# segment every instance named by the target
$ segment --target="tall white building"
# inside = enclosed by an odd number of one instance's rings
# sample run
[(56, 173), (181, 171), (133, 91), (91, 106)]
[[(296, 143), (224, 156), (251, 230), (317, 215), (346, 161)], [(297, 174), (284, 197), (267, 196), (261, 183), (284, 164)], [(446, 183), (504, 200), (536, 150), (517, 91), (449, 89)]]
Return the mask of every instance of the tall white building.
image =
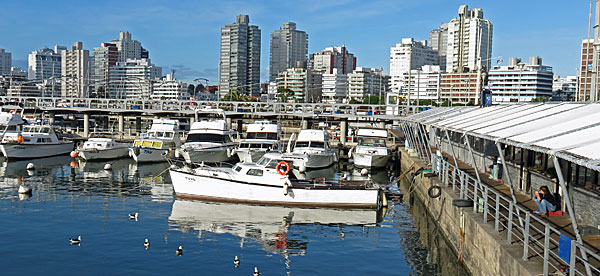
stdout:
[(403, 38), (401, 42), (390, 48), (390, 72), (391, 90), (396, 93), (402, 93), (401, 84), (404, 79), (408, 77), (407, 75), (412, 70), (420, 69), (423, 65), (437, 65), (439, 60), (437, 52), (427, 45), (427, 41), (416, 41), (412, 38)]
[(53, 78), (59, 79), (62, 73), (61, 68), (61, 51), (67, 49), (63, 46), (56, 45), (54, 49), (46, 48), (34, 51), (28, 56), (28, 78), (31, 80), (43, 80)]
[(446, 72), (463, 72), (477, 70), (479, 61), (483, 67), (490, 69), (492, 48), (492, 38), (493, 28), (491, 23), (488, 19), (483, 19), (483, 10), (479, 8), (469, 9), (467, 5), (460, 5), (458, 13), (458, 17), (451, 20), (448, 24), (448, 41), (446, 55)]
[(405, 100), (406, 99), (410, 98), (411, 102), (423, 100), (438, 100), (440, 97), (440, 87), (441, 73), (439, 65), (425, 65), (420, 68), (411, 70), (410, 74), (403, 74), (402, 79), (398, 82), (401, 91), (400, 95), (404, 95)]
[(322, 101), (326, 103), (341, 103), (348, 100), (348, 75), (340, 73), (337, 68), (333, 68), (333, 73), (324, 73), (322, 76)]
[(495, 66), (489, 71), (488, 80), (488, 84), (492, 91), (492, 99), (493, 103), (524, 102), (528, 102), (542, 98), (548, 98), (552, 96), (553, 76), (552, 67), (548, 66), (542, 65), (542, 58), (538, 57), (531, 57), (528, 63), (522, 63), (520, 58), (510, 58), (509, 65), (505, 66)]
[(379, 96), (384, 97), (389, 87), (389, 76), (385, 76), (382, 69), (362, 67), (357, 67), (352, 73), (348, 74), (348, 95), (350, 100), (362, 101), (365, 96)]
[(307, 61), (308, 45), (308, 36), (305, 31), (296, 30), (296, 23), (292, 22), (284, 22), (282, 28), (271, 33), (270, 56), (270, 81), (275, 81), (279, 73), (289, 68), (294, 68), (297, 62), (305, 63)]
[(429, 36), (429, 44), (433, 50), (437, 51), (438, 55), (438, 63), (442, 72), (446, 72), (446, 56), (448, 40), (448, 23), (443, 23), (440, 28), (430, 31)]
[(112, 40), (110, 44), (115, 44), (118, 50), (118, 62), (125, 62), (130, 59), (136, 59), (149, 58), (149, 54), (147, 50), (142, 47), (140, 42), (136, 40), (131, 40), (131, 32), (120, 32), (120, 36), (119, 39)]
[(259, 95), (260, 91), (260, 58), (261, 32), (257, 25), (249, 25), (249, 15), (237, 15), (235, 23), (225, 25), (221, 30), (221, 40), (219, 68), (219, 93), (221, 97), (236, 89), (240, 95), (248, 94), (255, 95)]
[(10, 53), (5, 51), (5, 49), (0, 48), (0, 75), (10, 75), (10, 73), (12, 65), (12, 54)]
[(333, 74), (335, 68), (338, 70), (339, 74), (347, 74), (352, 72), (356, 67), (356, 58), (353, 54), (348, 52), (346, 46), (342, 45), (341, 47), (337, 46), (329, 47), (320, 52), (315, 53), (310, 55), (309, 61), (308, 68), (313, 70), (318, 71), (329, 74)]
[(190, 96), (187, 89), (187, 83), (175, 79), (172, 73), (170, 73), (163, 78), (152, 82), (153, 87), (152, 90), (152, 100), (189, 100)]
[(61, 50), (61, 95), (64, 97), (88, 97), (89, 93), (90, 60), (89, 51), (83, 49), (83, 42), (75, 42), (73, 45), (71, 50)]
[(131, 59), (125, 62), (119, 62), (114, 66), (110, 67), (109, 80), (109, 93), (111, 98), (142, 99), (150, 99), (152, 95), (152, 90), (153, 86), (152, 81), (158, 78), (162, 75), (162, 68), (158, 67), (151, 63), (149, 59)]

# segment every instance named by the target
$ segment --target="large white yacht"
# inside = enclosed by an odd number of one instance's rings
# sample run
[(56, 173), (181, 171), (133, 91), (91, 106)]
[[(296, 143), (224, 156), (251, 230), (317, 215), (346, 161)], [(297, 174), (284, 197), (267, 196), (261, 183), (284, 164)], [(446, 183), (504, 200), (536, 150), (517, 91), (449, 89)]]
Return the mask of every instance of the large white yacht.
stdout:
[(303, 161), (296, 161), (293, 163), (294, 167), (298, 168), (301, 172), (307, 169), (321, 168), (330, 166), (335, 162), (337, 162), (337, 152), (329, 146), (329, 136), (326, 130), (307, 129), (305, 130), (301, 130), (295, 143), (294, 150), (288, 155), (292, 155), (297, 158), (300, 157)]
[[(185, 142), (177, 152), (177, 157), (183, 157), (187, 163), (196, 163), (207, 162), (212, 163), (225, 162), (233, 160), (235, 156), (235, 144), (232, 139), (231, 135), (232, 131), (229, 128), (223, 110), (217, 109), (205, 109), (201, 110), (197, 110), (195, 114), (204, 113), (208, 117), (198, 122), (194, 122), (191, 126)], [(215, 115), (218, 117), (210, 117), (210, 115)]]
[(0, 147), (1, 151), (7, 159), (21, 159), (40, 158), (66, 154), (70, 153), (74, 148), (74, 141), (60, 140), (50, 125), (25, 125), (19, 130), (4, 133)]
[(351, 153), (355, 165), (361, 167), (385, 167), (389, 159), (389, 153), (386, 145), (387, 131), (379, 129), (359, 129), (357, 133), (358, 139), (358, 144), (354, 151)]
[(166, 158), (174, 158), (174, 153), (177, 148), (181, 146), (179, 126), (179, 120), (159, 119), (154, 119), (151, 127), (146, 133), (142, 133), (139, 138), (134, 141), (132, 146), (129, 149), (129, 153), (137, 163), (148, 162), (159, 162), (166, 161)]
[(256, 121), (256, 122), (248, 125), (246, 132), (247, 134), (245, 139), (241, 141), (239, 145), (235, 151), (240, 161), (245, 162), (257, 162), (267, 151), (279, 151), (280, 147), (280, 142), (281, 128), (280, 126), (269, 121)]
[(122, 158), (127, 156), (129, 152), (129, 144), (116, 141), (113, 137), (104, 137), (105, 135), (98, 133), (93, 133), (89, 139), (82, 145), (76, 150), (77, 156), (87, 161), (96, 160), (101, 160)]
[(291, 169), (287, 156), (279, 153), (267, 153), (256, 163), (238, 163), (233, 167), (212, 167), (201, 165), (195, 168), (186, 167), (180, 168), (171, 168), (170, 173), (174, 191), (178, 197), (204, 200), (245, 203), (292, 206), (362, 208), (378, 208), (388, 205), (383, 191), (370, 181), (353, 181), (344, 179), (334, 182), (323, 179), (309, 180), (299, 180), (292, 176), (288, 176)]

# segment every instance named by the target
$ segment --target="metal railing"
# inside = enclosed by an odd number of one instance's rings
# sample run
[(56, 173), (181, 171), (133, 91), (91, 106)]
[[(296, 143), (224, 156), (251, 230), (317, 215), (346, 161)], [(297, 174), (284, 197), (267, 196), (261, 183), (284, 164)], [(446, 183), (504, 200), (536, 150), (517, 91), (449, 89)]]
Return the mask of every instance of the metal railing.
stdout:
[(211, 101), (173, 100), (133, 99), (74, 98), (46, 97), (24, 97), (0, 96), (0, 101), (3, 105), (44, 110), (109, 111), (107, 112), (124, 111), (151, 113), (162, 113), (166, 112), (192, 114), (195, 109), (211, 107), (218, 108), (231, 112), (246, 113), (309, 114), (329, 114), (333, 115), (338, 114), (355, 115), (359, 116), (364, 115), (376, 116), (381, 115), (405, 115), (419, 112), (424, 106), (390, 105), (360, 104), (338, 104), (316, 103), (295, 103), (259, 102)]
[[(556, 271), (568, 271), (569, 275), (600, 275), (600, 256), (594, 251), (573, 239), (568, 245), (563, 244), (559, 246), (570, 246), (570, 258), (566, 260), (558, 254), (560, 234), (567, 235), (571, 239), (572, 235), (563, 232), (551, 225), (544, 219), (533, 215), (531, 211), (516, 203), (511, 197), (483, 183), (451, 163), (436, 155), (431, 156), (428, 152), (424, 151), (423, 145), (419, 146), (412, 143), (411, 147), (416, 150), (423, 160), (432, 164), (432, 170), (438, 177), (445, 187), (449, 187), (463, 199), (473, 200), (473, 213), (483, 213), (483, 223), (493, 222), (495, 232), (500, 233), (504, 232), (507, 244), (511, 245), (518, 244), (523, 246), (522, 260), (528, 260), (537, 259), (543, 263), (543, 276)], [(587, 255), (587, 260), (582, 256)]]

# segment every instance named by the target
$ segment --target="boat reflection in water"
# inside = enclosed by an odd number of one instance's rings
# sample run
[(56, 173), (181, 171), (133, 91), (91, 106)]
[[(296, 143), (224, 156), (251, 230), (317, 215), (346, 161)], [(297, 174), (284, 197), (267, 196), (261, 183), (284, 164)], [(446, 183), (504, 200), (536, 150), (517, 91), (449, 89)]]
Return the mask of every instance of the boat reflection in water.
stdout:
[(167, 162), (162, 162), (158, 163), (129, 163), (129, 177), (138, 181), (140, 188), (149, 188), (152, 196), (151, 195), (153, 201), (171, 201), (174, 194), (173, 189), (168, 171), (169, 165)]
[[(336, 226), (347, 225), (373, 227), (383, 220), (386, 209), (373, 210), (367, 209), (291, 208), (286, 207), (205, 202), (176, 199), (173, 204), (172, 210), (169, 220), (173, 228), (179, 228), (183, 231), (195, 230), (200, 232), (198, 236), (202, 237), (202, 232), (209, 232), (219, 234), (230, 234), (241, 238), (240, 247), (243, 247), (244, 240), (248, 238), (261, 244), (263, 250), (269, 253), (281, 254), (286, 260), (286, 264), (289, 265), (289, 256), (305, 255), (309, 240), (303, 235), (294, 235), (290, 239), (290, 225), (315, 224)], [(336, 227), (335, 232), (340, 228)]]

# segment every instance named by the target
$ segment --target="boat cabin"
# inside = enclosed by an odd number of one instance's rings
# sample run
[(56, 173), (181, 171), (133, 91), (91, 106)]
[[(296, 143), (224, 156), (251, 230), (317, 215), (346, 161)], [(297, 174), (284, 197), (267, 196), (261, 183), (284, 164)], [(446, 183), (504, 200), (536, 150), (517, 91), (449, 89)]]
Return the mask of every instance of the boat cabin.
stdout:
[(5, 133), (2, 139), (2, 143), (9, 143), (32, 144), (56, 144), (60, 143), (60, 142), (55, 133), (51, 127), (47, 125), (25, 125), (20, 132)]
[(328, 143), (329, 139), (328, 134), (326, 130), (319, 130), (311, 129), (309, 130), (301, 130), (301, 131), (295, 144), (295, 148), (307, 148), (328, 149), (329, 147)]
[(357, 133), (358, 139), (358, 146), (379, 147), (386, 147), (387, 131), (379, 129), (359, 129)]

